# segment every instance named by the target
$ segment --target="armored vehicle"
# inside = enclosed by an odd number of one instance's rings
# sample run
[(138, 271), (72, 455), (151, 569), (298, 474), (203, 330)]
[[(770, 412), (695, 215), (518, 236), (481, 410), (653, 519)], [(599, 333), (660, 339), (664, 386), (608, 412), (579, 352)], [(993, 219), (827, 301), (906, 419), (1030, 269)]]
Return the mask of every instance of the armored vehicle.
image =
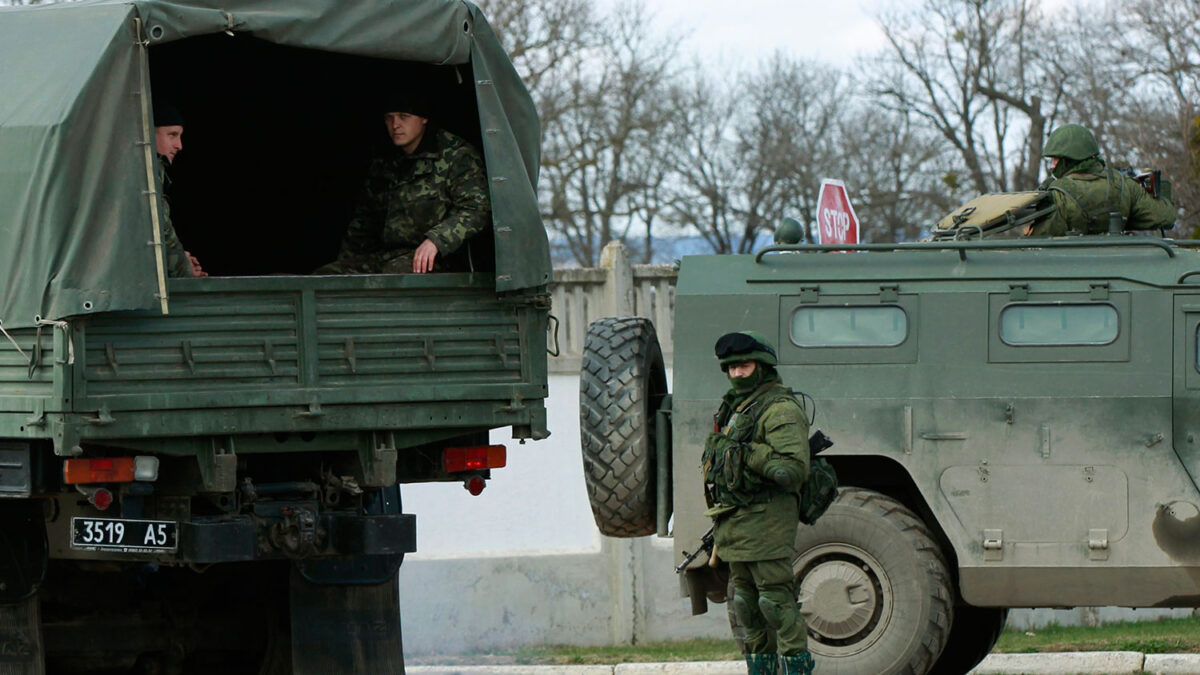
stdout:
[[(798, 527), (794, 567), (818, 672), (866, 675), (885, 673), (965, 673), (991, 649), (1011, 607), (1194, 607), (1200, 599), (1200, 253), (1183, 243), (1148, 237), (1102, 236), (1039, 240), (941, 241), (897, 245), (775, 246), (753, 255), (686, 257), (680, 266), (676, 299), (673, 383), (669, 397), (652, 324), (639, 318), (604, 318), (591, 326), (583, 378), (585, 468), (597, 523), (610, 536), (673, 535), (678, 559), (695, 548), (708, 527), (698, 460), (720, 396), (729, 387), (711, 352), (716, 338), (729, 330), (754, 329), (775, 340), (784, 383), (812, 397), (816, 424), (836, 443), (820, 455), (835, 465), (841, 484), (838, 499), (814, 525)], [(701, 555), (680, 578), (696, 613), (726, 596), (725, 580)]]
[[(101, 1), (0, 9), (0, 304), (0, 640), (5, 672), (288, 673), (403, 672), (396, 575), (405, 554), (416, 549), (415, 516), (401, 511), (401, 484), (425, 481), (458, 481), (476, 495), (505, 460), (505, 447), (489, 444), (489, 430), (509, 428), (517, 439), (545, 437), (548, 247), (535, 199), (540, 136), (533, 102), (478, 8), (458, 0), (388, 3), (371, 0)], [(433, 107), (432, 121), (476, 146), (486, 158), (493, 227), (470, 241), (461, 272), (418, 275), (309, 276), (309, 272), (334, 258), (373, 153), (387, 149), (380, 99), (399, 90), (423, 92)], [(164, 202), (154, 152), (152, 99), (166, 98), (185, 116), (185, 147), (170, 168), (170, 211), (180, 238), (213, 276), (167, 279), (163, 264)]]

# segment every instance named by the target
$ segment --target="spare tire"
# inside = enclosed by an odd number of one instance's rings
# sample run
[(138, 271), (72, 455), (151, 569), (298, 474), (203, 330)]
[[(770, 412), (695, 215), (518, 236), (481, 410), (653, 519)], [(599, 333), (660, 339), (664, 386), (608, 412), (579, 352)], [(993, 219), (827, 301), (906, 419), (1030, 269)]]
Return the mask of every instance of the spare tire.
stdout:
[(656, 463), (655, 416), (667, 392), (665, 366), (653, 324), (648, 319), (635, 317), (602, 318), (589, 326), (583, 352), (580, 379), (580, 428), (585, 480), (595, 521), (602, 535), (615, 537), (645, 536), (656, 532)]

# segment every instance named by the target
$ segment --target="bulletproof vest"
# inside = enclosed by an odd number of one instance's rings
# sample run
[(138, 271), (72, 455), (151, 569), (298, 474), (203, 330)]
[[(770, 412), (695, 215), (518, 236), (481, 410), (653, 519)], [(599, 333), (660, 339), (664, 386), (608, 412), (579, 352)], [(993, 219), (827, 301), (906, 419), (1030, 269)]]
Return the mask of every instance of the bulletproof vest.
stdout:
[(761, 388), (735, 408), (730, 408), (724, 401), (714, 418), (714, 430), (707, 439), (702, 457), (702, 466), (704, 470), (706, 497), (710, 505), (744, 506), (767, 502), (781, 490), (772, 482), (747, 468), (746, 463), (757, 424), (761, 414), (777, 401), (787, 399), (799, 405), (791, 391), (776, 382)]
[[(1084, 223), (1067, 222), (1071, 230), (1081, 230), (1084, 234), (1117, 233), (1124, 230), (1128, 207), (1130, 201), (1126, 193), (1126, 181), (1113, 169), (1105, 168), (1100, 174), (1070, 174), (1054, 181), (1049, 185), (1049, 190), (1060, 193), (1079, 208), (1085, 219)], [(1084, 176), (1099, 176), (1094, 180), (1082, 180)]]

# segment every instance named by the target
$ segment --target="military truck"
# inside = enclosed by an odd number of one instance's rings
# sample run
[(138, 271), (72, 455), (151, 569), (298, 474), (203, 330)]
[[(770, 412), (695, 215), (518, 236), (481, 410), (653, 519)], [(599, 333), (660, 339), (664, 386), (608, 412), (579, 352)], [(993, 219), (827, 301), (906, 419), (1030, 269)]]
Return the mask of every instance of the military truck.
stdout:
[[(540, 134), (533, 102), (478, 8), (457, 0), (423, 2), (134, 0), (0, 9), (0, 305), (0, 658), (5, 672), (286, 673), (403, 672), (396, 576), (405, 554), (416, 548), (415, 516), (401, 509), (402, 483), (456, 481), (476, 495), (506, 459), (506, 447), (489, 443), (489, 430), (510, 428), (516, 440), (545, 438), (548, 246), (535, 199)], [(434, 107), (433, 122), (474, 143), (485, 156), (493, 211), (492, 228), (470, 241), (463, 272), (419, 275), (309, 276), (310, 271), (334, 258), (373, 153), (387, 146), (379, 98), (400, 89), (424, 92)], [(182, 241), (213, 276), (167, 279), (163, 267), (163, 186), (157, 179), (151, 102), (165, 96), (185, 117), (184, 149), (170, 168), (170, 210)]]
[[(695, 548), (708, 527), (699, 466), (701, 450), (726, 381), (711, 352), (716, 338), (733, 329), (755, 329), (775, 340), (784, 383), (812, 397), (816, 425), (836, 443), (820, 455), (835, 465), (841, 484), (839, 498), (814, 526), (799, 526), (793, 566), (818, 672), (863, 675), (886, 673), (965, 673), (990, 651), (1012, 607), (1191, 607), (1200, 605), (1200, 255), (1193, 244), (1139, 236), (1096, 236), (1038, 240), (1020, 239), (828, 246), (773, 246), (751, 255), (685, 257), (676, 288), (673, 386), (668, 390), (653, 326), (645, 318), (605, 318), (590, 326), (581, 392), (585, 469), (597, 524), (608, 536), (672, 535), (678, 561)], [(682, 592), (697, 613), (726, 598), (726, 580), (702, 555), (682, 574)]]

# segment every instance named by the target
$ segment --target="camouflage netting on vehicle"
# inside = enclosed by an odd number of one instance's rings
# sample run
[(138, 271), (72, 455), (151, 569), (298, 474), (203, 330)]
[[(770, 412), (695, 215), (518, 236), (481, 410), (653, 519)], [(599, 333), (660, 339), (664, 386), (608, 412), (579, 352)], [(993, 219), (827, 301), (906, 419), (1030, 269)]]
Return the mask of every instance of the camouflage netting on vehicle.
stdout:
[[(404, 62), (442, 67), (468, 91), (469, 120), (486, 159), (494, 218), (496, 290), (506, 291), (545, 285), (551, 272), (547, 242), (536, 201), (540, 133), (534, 104), (485, 19), (474, 5), (456, 0), (398, 3), (369, 0), (243, 0), (219, 3), (214, 0), (86, 0), (72, 3), (0, 9), (0, 146), (0, 321), (5, 328), (29, 327), (38, 319), (56, 319), (108, 310), (165, 310), (154, 248), (156, 221), (152, 214), (156, 186), (149, 111), (155, 48), (191, 38), (263, 43), (282, 61), (258, 64), (258, 75), (244, 75), (235, 67), (205, 81), (210, 89), (243, 75), (242, 93), (273, 84), (263, 71), (290, 76), (318, 59), (350, 67)], [(257, 158), (264, 174), (290, 168), (278, 161), (269, 166), (272, 144), (313, 144), (311, 138), (249, 138), (219, 138), (231, 164)], [(234, 220), (244, 205), (288, 200), (287, 194), (265, 195), (246, 185), (224, 211)], [(317, 103), (331, 109), (339, 103), (316, 94), (308, 101), (250, 102), (258, 111)], [(247, 102), (207, 95), (209, 107), (224, 106), (234, 116)], [(228, 228), (251, 233), (256, 223), (244, 216)], [(225, 244), (245, 256), (250, 245), (243, 239)], [(337, 147), (335, 132), (325, 131), (324, 146)], [(293, 195), (321, 192), (295, 186)], [(324, 169), (335, 182), (341, 167)], [(209, 194), (209, 202), (219, 203), (227, 194)], [(363, 82), (396, 83), (363, 75)]]

